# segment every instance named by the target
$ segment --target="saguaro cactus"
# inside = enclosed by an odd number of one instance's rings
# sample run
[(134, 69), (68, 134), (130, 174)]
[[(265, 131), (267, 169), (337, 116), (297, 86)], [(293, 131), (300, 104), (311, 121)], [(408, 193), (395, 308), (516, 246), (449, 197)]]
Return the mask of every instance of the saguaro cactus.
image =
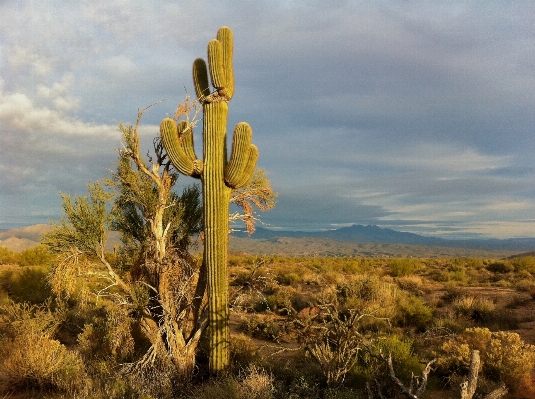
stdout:
[[(193, 63), (193, 77), (196, 94), (203, 110), (203, 160), (197, 159), (193, 146), (193, 132), (186, 122), (176, 123), (168, 117), (161, 122), (160, 129), (162, 142), (174, 166), (182, 173), (202, 179), (204, 220), (204, 259), (207, 270), (209, 306), (210, 372), (216, 373), (224, 369), (229, 363), (228, 286), (227, 261), (228, 257), (229, 203), (231, 191), (247, 184), (255, 168), (258, 157), (258, 148), (251, 143), (252, 137), (251, 127), (245, 122), (239, 123), (234, 130), (230, 160), (227, 160), (226, 133), (228, 106), (234, 91), (234, 77), (232, 65), (233, 49), (232, 31), (227, 27), (221, 27), (217, 34), (217, 39), (211, 40), (208, 45), (208, 69), (204, 60), (199, 58)], [(209, 69), (213, 90), (209, 86), (208, 71)]]

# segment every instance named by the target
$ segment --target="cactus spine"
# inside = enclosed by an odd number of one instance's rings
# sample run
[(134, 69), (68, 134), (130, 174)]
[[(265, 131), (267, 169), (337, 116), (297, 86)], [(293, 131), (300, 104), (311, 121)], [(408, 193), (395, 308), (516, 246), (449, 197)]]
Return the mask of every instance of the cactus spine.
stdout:
[[(210, 355), (210, 371), (215, 374), (227, 367), (229, 363), (228, 286), (228, 273), (227, 269), (229, 222), (229, 204), (231, 191), (247, 184), (255, 168), (258, 157), (258, 148), (252, 144), (252, 129), (247, 123), (241, 122), (235, 127), (230, 160), (227, 161), (226, 134), (228, 103), (232, 98), (234, 90), (234, 78), (232, 64), (233, 48), (232, 31), (227, 27), (221, 27), (217, 34), (217, 39), (211, 40), (208, 45), (208, 69), (204, 60), (199, 58), (193, 63), (193, 77), (196, 94), (203, 108), (203, 161), (197, 159), (193, 146), (193, 131), (187, 124), (180, 122), (177, 126), (172, 119), (167, 118), (162, 121), (160, 128), (162, 142), (174, 166), (180, 173), (202, 179), (203, 192), (204, 228), (204, 258), (208, 279)], [(214, 91), (210, 89), (208, 77), (209, 72)]]

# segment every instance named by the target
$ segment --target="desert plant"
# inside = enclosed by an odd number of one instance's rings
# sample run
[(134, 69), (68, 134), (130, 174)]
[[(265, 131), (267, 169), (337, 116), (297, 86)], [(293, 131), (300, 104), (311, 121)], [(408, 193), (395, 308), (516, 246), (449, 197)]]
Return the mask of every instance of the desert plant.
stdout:
[[(198, 233), (201, 227), (200, 194), (197, 187), (186, 187), (180, 197), (172, 192), (177, 176), (170, 172), (171, 164), (158, 140), (154, 144), (154, 156), (147, 162), (141, 157), (138, 129), (144, 110), (139, 112), (135, 127), (120, 126), (123, 134), (124, 147), (120, 152), (116, 171), (105, 183), (115, 191), (109, 193), (98, 183), (88, 185), (90, 195), (72, 197), (62, 194), (64, 215), (43, 238), (43, 243), (58, 254), (60, 260), (51, 273), (50, 281), (57, 298), (65, 300), (77, 293), (91, 292), (97, 303), (108, 300), (122, 307), (141, 335), (151, 343), (135, 362), (125, 365), (124, 370), (139, 376), (154, 375), (142, 369), (154, 369), (157, 365), (165, 376), (174, 368), (175, 376), (180, 379), (189, 379), (194, 369), (196, 350), (202, 332), (207, 324), (207, 319), (204, 315), (204, 280), (198, 262), (188, 252), (192, 235)], [(111, 228), (119, 230), (124, 246), (111, 258), (105, 251), (106, 242)], [(86, 287), (80, 292), (77, 280)], [(111, 212), (108, 203), (115, 196)]]
[(433, 309), (427, 305), (422, 298), (405, 292), (404, 295), (399, 295), (397, 299), (397, 307), (398, 311), (395, 318), (402, 326), (413, 326), (423, 330), (429, 324), (432, 319), (433, 313)]
[(521, 257), (513, 258), (511, 261), (515, 270), (515, 271), (519, 272), (520, 271), (525, 271), (531, 273), (531, 272), (535, 272), (535, 256), (523, 256), (525, 257)]
[(27, 267), (10, 274), (9, 278), (6, 284), (11, 298), (18, 302), (28, 302), (34, 304), (42, 303), (51, 297), (52, 291), (47, 281), (48, 269), (43, 267)]
[(423, 282), (422, 277), (415, 275), (408, 275), (410, 276), (405, 276), (397, 278), (395, 281), (400, 288), (404, 290), (415, 292), (416, 292), (420, 291), (423, 285)]
[(463, 333), (451, 339), (444, 343), (437, 364), (442, 372), (455, 372), (461, 375), (467, 374), (471, 360), (471, 354), (473, 350), (478, 350), (483, 364), (482, 371), (484, 376), (494, 381), (501, 381), (513, 388), (518, 388), (527, 383), (527, 379), (535, 366), (535, 346), (525, 344), (517, 333), (502, 331), (492, 332), (485, 328), (469, 328)]
[(40, 305), (31, 305), (27, 303), (20, 303), (10, 302), (0, 307), (0, 391), (12, 390), (39, 389), (65, 391), (70, 393), (81, 390), (86, 383), (84, 366), (82, 360), (78, 354), (69, 350), (58, 341), (53, 338), (63, 321), (65, 315), (62, 308), (51, 309), (50, 302)]
[(38, 245), (38, 246), (24, 250), (16, 256), (18, 262), (20, 266), (45, 266), (51, 264), (54, 259), (53, 254), (49, 251), (47, 247), (43, 245)]
[(15, 253), (7, 248), (3, 247), (0, 247), (0, 265), (2, 265), (12, 263), (15, 261)]
[[(176, 124), (175, 120), (167, 118), (161, 122), (160, 129), (162, 142), (174, 166), (180, 173), (201, 179), (203, 188), (204, 260), (207, 273), (209, 310), (210, 362), (210, 369), (213, 374), (225, 369), (229, 363), (229, 345), (228, 274), (227, 270), (228, 258), (229, 209), (232, 191), (241, 189), (251, 180), (258, 156), (258, 148), (251, 144), (252, 132), (251, 128), (247, 123), (241, 122), (235, 127), (230, 160), (227, 162), (226, 139), (226, 128), (229, 102), (234, 95), (234, 78), (232, 65), (233, 51), (233, 42), (232, 31), (227, 27), (221, 27), (217, 34), (217, 38), (208, 43), (208, 70), (204, 59), (196, 59), (193, 65), (193, 79), (198, 101), (202, 104), (203, 118), (203, 160), (198, 159), (193, 149), (193, 126), (186, 121)], [(251, 230), (253, 219), (251, 201), (259, 207), (268, 206), (272, 198), (270, 190), (262, 190), (260, 185), (248, 195), (241, 193), (234, 201), (244, 209), (244, 221)], [(208, 80), (209, 69), (212, 85), (215, 91), (211, 92)]]
[(34, 331), (25, 331), (12, 339), (0, 346), (0, 390), (5, 391), (9, 390), (26, 389), (57, 390), (71, 393), (81, 390), (86, 382), (83, 362), (76, 352), (70, 351), (58, 341), (42, 335)]
[(400, 277), (409, 275), (415, 273), (418, 268), (418, 265), (414, 259), (403, 258), (401, 259), (394, 259), (388, 262), (388, 266), (390, 269), (390, 274), (395, 277)]
[(452, 303), (453, 309), (461, 315), (474, 318), (480, 318), (484, 315), (494, 311), (496, 308), (496, 306), (492, 300), (484, 298), (467, 295), (455, 299)]
[(515, 269), (514, 265), (509, 261), (497, 261), (492, 263), (491, 263), (486, 266), (487, 270), (488, 270), (494, 273), (508, 273), (514, 271)]

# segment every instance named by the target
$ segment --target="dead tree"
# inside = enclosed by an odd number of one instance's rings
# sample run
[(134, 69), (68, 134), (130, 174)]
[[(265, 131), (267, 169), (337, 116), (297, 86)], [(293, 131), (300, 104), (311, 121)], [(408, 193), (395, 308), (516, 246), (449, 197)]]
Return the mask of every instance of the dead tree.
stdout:
[[(478, 350), (473, 350), (471, 354), (471, 359), (468, 380), (461, 383), (461, 399), (472, 399), (475, 392), (477, 388), (479, 368), (480, 368), (480, 356)], [(484, 399), (498, 399), (504, 396), (508, 391), (506, 387), (502, 385), (502, 386), (496, 389), (485, 396)]]

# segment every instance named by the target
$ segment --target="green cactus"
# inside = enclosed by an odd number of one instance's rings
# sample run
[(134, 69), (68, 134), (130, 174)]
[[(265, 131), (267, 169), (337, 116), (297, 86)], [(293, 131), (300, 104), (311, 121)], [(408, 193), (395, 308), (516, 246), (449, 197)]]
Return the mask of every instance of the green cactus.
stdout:
[[(204, 258), (208, 276), (210, 359), (210, 371), (215, 374), (229, 365), (228, 274), (227, 269), (229, 222), (229, 203), (231, 191), (247, 184), (255, 168), (258, 157), (258, 148), (252, 144), (252, 128), (246, 123), (242, 122), (235, 127), (230, 160), (227, 161), (226, 132), (228, 104), (234, 93), (234, 78), (232, 65), (233, 49), (232, 31), (227, 27), (221, 27), (217, 34), (217, 39), (211, 40), (208, 45), (208, 69), (203, 59), (196, 59), (193, 65), (193, 77), (196, 94), (203, 108), (203, 138), (204, 156), (202, 161), (196, 158), (193, 146), (193, 132), (186, 122), (179, 122), (178, 127), (170, 117), (163, 120), (160, 127), (162, 142), (174, 166), (180, 173), (202, 179), (203, 192), (204, 228)], [(209, 71), (214, 91), (210, 90), (208, 78)]]

